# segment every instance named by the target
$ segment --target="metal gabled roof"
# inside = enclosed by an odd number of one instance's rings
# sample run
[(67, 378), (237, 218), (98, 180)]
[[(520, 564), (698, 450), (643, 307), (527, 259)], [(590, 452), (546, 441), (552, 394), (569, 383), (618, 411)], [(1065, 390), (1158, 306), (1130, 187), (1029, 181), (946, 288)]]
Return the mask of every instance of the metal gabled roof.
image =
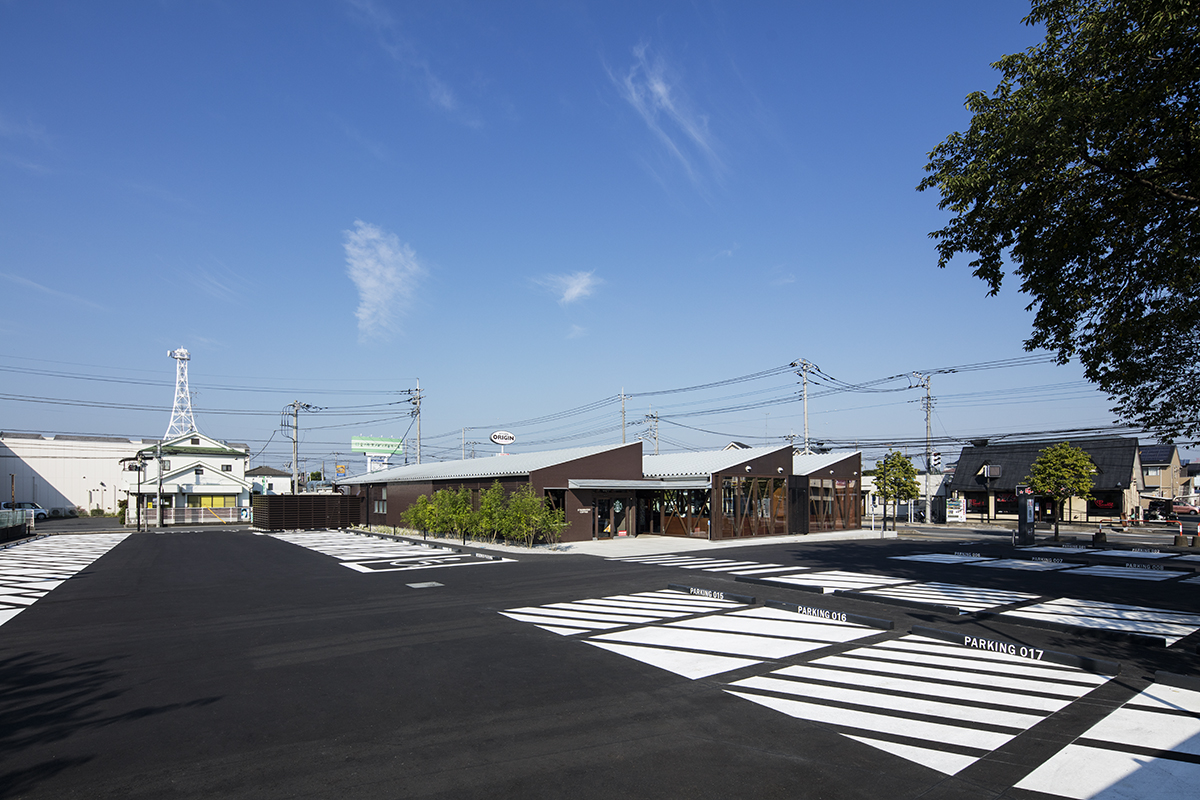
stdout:
[(490, 456), (482, 458), (401, 466), (334, 481), (338, 485), (353, 485), (432, 480), (468, 480), (520, 476), (528, 476), (531, 472), (628, 446), (623, 444), (573, 448), (553, 451)]
[(857, 456), (861, 456), (861, 451), (853, 451), (849, 452), (836, 452), (817, 454), (797, 454), (793, 456), (793, 475), (807, 476), (821, 470), (827, 469), (847, 459)]
[(649, 478), (702, 477), (729, 470), (733, 467), (746, 462), (788, 449), (790, 445), (782, 447), (759, 447), (742, 449), (677, 453), (643, 456), (643, 474)]

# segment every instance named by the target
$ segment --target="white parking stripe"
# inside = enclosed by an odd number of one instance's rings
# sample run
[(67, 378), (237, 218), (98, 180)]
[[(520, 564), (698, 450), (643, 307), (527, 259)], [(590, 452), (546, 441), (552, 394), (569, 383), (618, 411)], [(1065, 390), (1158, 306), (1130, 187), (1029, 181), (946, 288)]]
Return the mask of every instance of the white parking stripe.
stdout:
[(689, 652), (599, 641), (588, 638), (587, 643), (595, 646), (685, 677), (693, 680), (760, 663), (756, 660), (709, 653)]
[(1071, 570), (1068, 574), (1075, 575), (1085, 575), (1136, 580), (1159, 581), (1168, 580), (1188, 574), (1177, 570), (1151, 569), (1147, 568), (1095, 565)]
[(961, 648), (910, 634), (898, 640), (852, 649), (843, 654), (819, 658), (805, 665), (784, 667), (764, 677), (753, 677), (731, 683), (727, 692), (802, 720), (834, 725), (847, 737), (948, 774), (955, 774), (1108, 679), (1071, 668), (1045, 665), (1005, 654)]
[(992, 589), (988, 589), (935, 582), (867, 589), (862, 593), (935, 605), (943, 605), (969, 611), (978, 611), (1018, 602), (1038, 599), (1040, 595)]
[(1106, 717), (1019, 782), (1015, 787), (1082, 800), (1115, 800), (1127, 798), (1194, 798), (1200, 780), (1200, 692), (1154, 684)]
[(762, 574), (796, 572), (803, 571), (810, 568), (796, 565), (790, 566), (749, 561), (741, 561), (700, 556), (670, 555), (613, 557), (608, 560), (630, 563), (641, 563), (659, 566), (668, 566), (719, 573), (726, 573), (749, 576)]
[(1200, 616), (1162, 609), (1070, 599), (1059, 599), (1005, 612), (1000, 616), (1051, 622), (1092, 629), (1123, 632), (1164, 637), (1168, 646), (1200, 629)]
[(998, 560), (974, 562), (971, 566), (1021, 570), (1030, 571), (1053, 571), (1072, 568), (1076, 565), (1059, 562), (1029, 560), (1019, 559), (996, 559)]
[(895, 560), (902, 560), (935, 563), (946, 563), (950, 564), (963, 563), (971, 563), (990, 560), (980, 555), (971, 556), (952, 554), (914, 554), (916, 555), (896, 556), (891, 556), (890, 559)]
[(126, 538), (128, 533), (60, 535), (38, 539), (0, 551), (0, 625), (10, 620), (80, 571), (86, 568)]
[(766, 578), (762, 580), (783, 584), (821, 587), (826, 594), (839, 590), (858, 590), (911, 582), (911, 579), (899, 578), (869, 574), (833, 570), (835, 571), (811, 572), (798, 575), (778, 576)]

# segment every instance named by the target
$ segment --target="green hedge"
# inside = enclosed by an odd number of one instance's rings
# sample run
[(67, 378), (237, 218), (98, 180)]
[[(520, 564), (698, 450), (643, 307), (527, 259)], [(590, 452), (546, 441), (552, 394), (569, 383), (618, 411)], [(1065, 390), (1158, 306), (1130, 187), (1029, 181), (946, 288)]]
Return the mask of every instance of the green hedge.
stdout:
[(401, 515), (402, 522), (410, 528), (442, 535), (479, 540), (518, 542), (531, 547), (539, 541), (549, 543), (557, 542), (567, 525), (564, 510), (552, 508), (549, 500), (538, 497), (528, 483), (507, 497), (499, 481), (480, 494), (479, 508), (473, 508), (471, 491), (463, 487), (439, 490), (431, 496), (421, 495), (414, 504)]

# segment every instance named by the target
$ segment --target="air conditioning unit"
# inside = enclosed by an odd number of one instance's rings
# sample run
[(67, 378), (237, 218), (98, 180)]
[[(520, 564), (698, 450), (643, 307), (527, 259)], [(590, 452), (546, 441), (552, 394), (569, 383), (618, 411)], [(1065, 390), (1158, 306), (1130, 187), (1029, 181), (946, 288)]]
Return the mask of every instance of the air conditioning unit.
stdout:
[(1002, 473), (1001, 465), (985, 465), (983, 469), (983, 476), (986, 478), (997, 478), (1001, 477)]

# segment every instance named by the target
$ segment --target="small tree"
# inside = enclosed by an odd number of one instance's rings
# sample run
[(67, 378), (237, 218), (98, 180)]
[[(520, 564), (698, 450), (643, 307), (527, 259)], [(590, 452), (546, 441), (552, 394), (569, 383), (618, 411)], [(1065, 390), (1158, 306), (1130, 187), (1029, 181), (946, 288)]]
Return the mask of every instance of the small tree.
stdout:
[(498, 480), (486, 490), (481, 493), (479, 508), (474, 520), (474, 528), (473, 533), (481, 538), (486, 535), (493, 541), (501, 530), (505, 508), (505, 495), (503, 487)]
[(1071, 497), (1090, 498), (1094, 482), (1095, 466), (1086, 452), (1068, 442), (1063, 442), (1040, 450), (1038, 458), (1031, 464), (1031, 474), (1024, 479), (1031, 487), (1036, 495), (1049, 497), (1055, 499), (1054, 539), (1059, 540), (1059, 526), (1065, 501)]
[(421, 494), (414, 503), (401, 514), (401, 521), (408, 528), (420, 531), (429, 531), (431, 506), (429, 497)]
[(539, 533), (544, 537), (547, 542), (552, 544), (558, 542), (562, 532), (567, 526), (565, 510), (560, 508), (555, 508), (547, 496), (543, 501), (536, 520), (536, 526)]
[(916, 470), (910, 459), (896, 451), (889, 451), (883, 460), (876, 462), (875, 478), (874, 482), (875, 490), (884, 500), (884, 511), (883, 530), (887, 530), (887, 502), (894, 499), (897, 504), (897, 517), (899, 500), (910, 500), (919, 496), (920, 489), (916, 479)]
[(539, 519), (544, 502), (535, 494), (531, 485), (525, 484), (509, 496), (504, 512), (502, 530), (506, 539), (522, 541), (532, 548), (537, 535)]

